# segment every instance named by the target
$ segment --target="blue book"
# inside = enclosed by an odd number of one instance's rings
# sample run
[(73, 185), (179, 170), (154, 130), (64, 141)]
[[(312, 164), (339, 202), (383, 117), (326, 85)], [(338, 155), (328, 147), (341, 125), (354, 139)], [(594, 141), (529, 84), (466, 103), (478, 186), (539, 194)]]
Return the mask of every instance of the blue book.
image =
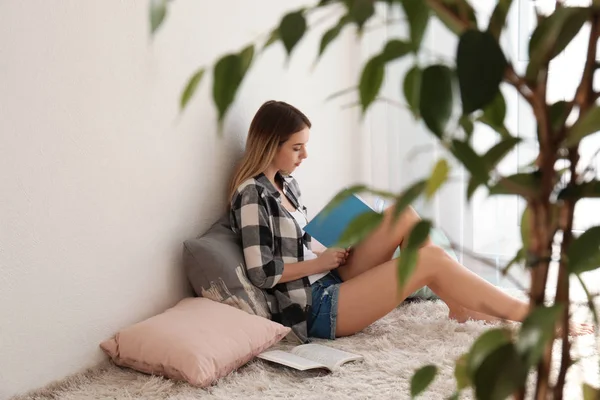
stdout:
[(365, 212), (376, 213), (373, 209), (363, 201), (357, 195), (351, 195), (332, 209), (327, 211), (323, 210), (305, 226), (304, 231), (306, 232), (319, 242), (326, 247), (332, 247), (337, 244), (340, 238), (352, 220)]

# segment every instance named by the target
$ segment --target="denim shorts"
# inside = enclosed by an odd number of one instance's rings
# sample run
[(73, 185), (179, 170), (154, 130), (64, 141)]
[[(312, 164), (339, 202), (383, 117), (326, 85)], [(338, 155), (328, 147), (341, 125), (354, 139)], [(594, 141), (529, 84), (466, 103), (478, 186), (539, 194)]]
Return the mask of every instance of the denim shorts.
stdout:
[(312, 337), (328, 339), (335, 339), (338, 305), (339, 289), (340, 285), (343, 281), (334, 269), (325, 276), (316, 281), (311, 285), (312, 293), (312, 312), (307, 321), (308, 327), (308, 335)]

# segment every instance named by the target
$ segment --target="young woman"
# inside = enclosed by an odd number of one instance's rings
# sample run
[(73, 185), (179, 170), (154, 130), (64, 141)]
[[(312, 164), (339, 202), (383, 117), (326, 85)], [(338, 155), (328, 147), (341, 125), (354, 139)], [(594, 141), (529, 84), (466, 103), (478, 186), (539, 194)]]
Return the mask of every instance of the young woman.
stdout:
[[(345, 249), (330, 248), (320, 252), (311, 250), (311, 237), (302, 230), (307, 223), (306, 210), (302, 203), (299, 186), (290, 174), (307, 158), (306, 146), (309, 140), (311, 124), (307, 117), (294, 107), (283, 102), (269, 101), (260, 107), (250, 126), (245, 154), (232, 180), (230, 190), (230, 215), (232, 228), (241, 238), (248, 276), (251, 282), (265, 292), (273, 320), (290, 327), (300, 341), (304, 342), (313, 337), (332, 339), (353, 334), (360, 331), (398, 306), (409, 294), (426, 285), (434, 291), (449, 307), (449, 317), (462, 322), (470, 319), (492, 321), (502, 319), (522, 322), (528, 312), (528, 304), (506, 294), (449, 257), (444, 250), (428, 241), (421, 247), (415, 271), (400, 293), (397, 278), (397, 262), (391, 258), (396, 248), (405, 244), (405, 239), (419, 219), (417, 213), (410, 207), (393, 222), (390, 208), (386, 210), (382, 224), (350, 252)], [(592, 326), (584, 324), (571, 327), (571, 334), (584, 334), (592, 332)]]

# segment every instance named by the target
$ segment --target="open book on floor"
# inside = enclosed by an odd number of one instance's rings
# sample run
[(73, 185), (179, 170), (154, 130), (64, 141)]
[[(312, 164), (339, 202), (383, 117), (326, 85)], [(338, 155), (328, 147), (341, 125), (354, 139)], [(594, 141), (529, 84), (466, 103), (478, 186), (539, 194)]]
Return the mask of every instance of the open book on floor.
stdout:
[(363, 356), (332, 348), (327, 346), (316, 344), (306, 344), (295, 347), (289, 352), (278, 350), (267, 351), (260, 354), (256, 357), (269, 361), (281, 364), (298, 370), (321, 369), (326, 369), (333, 372), (346, 363), (351, 361), (362, 360)]

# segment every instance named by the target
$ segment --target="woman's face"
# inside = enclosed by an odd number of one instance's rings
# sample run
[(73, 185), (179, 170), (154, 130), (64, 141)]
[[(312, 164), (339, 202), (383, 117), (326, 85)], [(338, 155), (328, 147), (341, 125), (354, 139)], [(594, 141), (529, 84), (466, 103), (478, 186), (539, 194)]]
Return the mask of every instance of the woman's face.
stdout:
[(301, 163), (308, 156), (306, 147), (310, 134), (309, 128), (305, 127), (304, 129), (291, 135), (287, 141), (280, 145), (272, 164), (277, 170), (291, 174)]

